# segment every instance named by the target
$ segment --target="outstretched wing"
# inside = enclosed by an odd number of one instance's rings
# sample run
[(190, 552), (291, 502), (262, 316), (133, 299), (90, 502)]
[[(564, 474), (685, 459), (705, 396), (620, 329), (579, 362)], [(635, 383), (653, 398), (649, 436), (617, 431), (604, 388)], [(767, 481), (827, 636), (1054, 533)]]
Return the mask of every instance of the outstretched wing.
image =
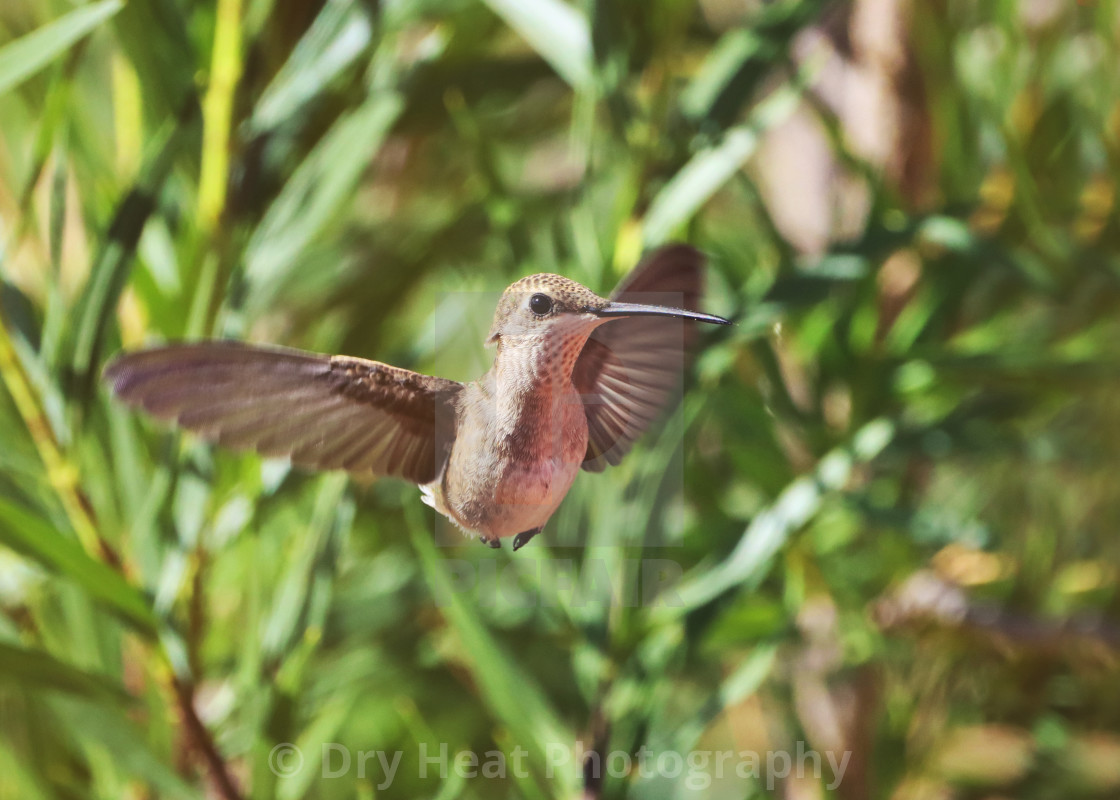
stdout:
[(105, 378), (119, 398), (159, 418), (172, 420), (210, 440), (235, 449), (251, 449), (268, 456), (289, 457), (295, 465), (319, 469), (345, 469), (349, 472), (396, 476), (422, 485), (435, 479), (443, 469), (453, 437), (455, 399), (463, 384), (357, 358), (323, 355), (287, 349), (257, 347), (231, 342), (209, 342), (170, 346), (122, 355), (105, 369)]
[[(610, 322), (597, 328), (588, 340), (574, 368), (572, 381), (585, 400), (590, 438), (582, 469), (597, 472), (619, 463), (637, 439), (666, 406), (681, 380), (686, 352), (695, 337), (694, 325), (668, 317), (633, 317)], [(696, 311), (702, 289), (703, 254), (690, 246), (678, 244), (660, 248), (640, 263), (612, 294), (611, 300), (669, 306)]]

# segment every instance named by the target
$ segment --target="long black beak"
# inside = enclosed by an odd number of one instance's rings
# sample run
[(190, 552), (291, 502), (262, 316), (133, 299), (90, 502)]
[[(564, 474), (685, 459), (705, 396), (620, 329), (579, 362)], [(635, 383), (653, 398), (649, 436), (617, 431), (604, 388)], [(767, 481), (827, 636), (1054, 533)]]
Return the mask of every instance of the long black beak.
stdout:
[(643, 316), (664, 316), (698, 321), (724, 325), (732, 324), (730, 320), (714, 315), (669, 307), (611, 301), (606, 306), (592, 311), (598, 316), (608, 318), (613, 318)]

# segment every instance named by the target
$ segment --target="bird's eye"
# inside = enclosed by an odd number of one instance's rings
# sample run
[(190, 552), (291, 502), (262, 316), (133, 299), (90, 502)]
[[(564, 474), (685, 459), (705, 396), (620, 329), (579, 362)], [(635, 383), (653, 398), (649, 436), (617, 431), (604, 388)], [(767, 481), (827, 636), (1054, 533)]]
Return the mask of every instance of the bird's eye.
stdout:
[(529, 300), (529, 307), (532, 312), (539, 316), (544, 316), (551, 312), (553, 308), (553, 300), (547, 295), (538, 293), (531, 296)]

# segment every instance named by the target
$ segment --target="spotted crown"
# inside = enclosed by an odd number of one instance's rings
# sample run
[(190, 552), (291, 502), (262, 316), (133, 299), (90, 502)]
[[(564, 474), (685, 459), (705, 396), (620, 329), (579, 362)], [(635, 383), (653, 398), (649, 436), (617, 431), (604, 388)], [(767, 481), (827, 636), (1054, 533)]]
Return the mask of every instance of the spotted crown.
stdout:
[(563, 276), (547, 273), (539, 273), (522, 278), (508, 287), (500, 300), (496, 313), (496, 318), (514, 313), (527, 296), (538, 292), (546, 294), (553, 300), (557, 311), (575, 312), (590, 308), (599, 308), (607, 302), (579, 283)]

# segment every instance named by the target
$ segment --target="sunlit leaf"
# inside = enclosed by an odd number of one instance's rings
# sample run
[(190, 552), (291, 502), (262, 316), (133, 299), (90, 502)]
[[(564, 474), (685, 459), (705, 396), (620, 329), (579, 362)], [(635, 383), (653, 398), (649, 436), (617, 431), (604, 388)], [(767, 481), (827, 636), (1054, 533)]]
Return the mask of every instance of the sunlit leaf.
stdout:
[[(574, 746), (576, 736), (554, 711), (530, 674), (525, 673), (516, 660), (488, 631), (477, 610), (473, 608), (468, 594), (457, 588), (430, 537), (419, 525), (411, 528), (413, 544), (436, 602), (461, 641), (464, 653), (472, 666), (472, 671), (487, 702), (504, 725), (508, 726), (517, 741), (533, 745), (539, 759), (557, 747)], [(570, 784), (575, 776), (570, 770), (558, 771), (555, 777), (565, 789), (561, 793), (566, 796), (575, 788)]]
[(718, 564), (698, 571), (694, 576), (686, 575), (681, 585), (673, 588), (672, 602), (665, 605), (665, 614), (676, 616), (707, 602), (734, 587), (753, 588), (764, 577), (774, 557), (790, 536), (805, 524), (819, 509), (826, 494), (843, 488), (856, 465), (874, 458), (889, 444), (894, 435), (894, 424), (888, 420), (880, 419), (868, 423), (854, 435), (850, 447), (834, 450), (821, 459), (813, 473), (797, 479), (783, 491), (772, 505), (755, 517), (730, 555)]
[(697, 153), (661, 190), (654, 199), (643, 223), (644, 241), (650, 246), (663, 243), (737, 173), (756, 150), (762, 133), (787, 118), (797, 106), (801, 91), (795, 86), (786, 86), (776, 92), (756, 109), (747, 124), (729, 129), (718, 144)]
[(42, 519), (0, 497), (0, 542), (32, 558), (44, 566), (81, 586), (93, 598), (124, 619), (141, 632), (148, 635), (154, 635), (159, 624), (144, 597), (118, 573), (108, 566), (89, 557), (75, 540), (65, 536)]
[(303, 105), (323, 90), (326, 84), (354, 61), (369, 45), (373, 33), (371, 24), (363, 11), (349, 0), (334, 0), (325, 4), (324, 8), (274, 79), (264, 91), (254, 111), (251, 124), (256, 130), (266, 130), (276, 126), (298, 112)]
[(586, 18), (573, 8), (560, 0), (483, 0), (515, 30), (575, 89), (585, 89), (591, 82), (591, 38)]
[(66, 51), (77, 41), (88, 34), (124, 7), (122, 0), (102, 0), (78, 8), (58, 19), (0, 48), (0, 93), (6, 91), (37, 72)]
[(247, 247), (245, 275), (250, 286), (248, 293), (250, 308), (265, 308), (299, 264), (308, 246), (337, 220), (337, 211), (351, 199), (353, 191), (369, 162), (403, 108), (403, 99), (394, 91), (379, 92), (337, 123), (305, 160), (270, 207)]

